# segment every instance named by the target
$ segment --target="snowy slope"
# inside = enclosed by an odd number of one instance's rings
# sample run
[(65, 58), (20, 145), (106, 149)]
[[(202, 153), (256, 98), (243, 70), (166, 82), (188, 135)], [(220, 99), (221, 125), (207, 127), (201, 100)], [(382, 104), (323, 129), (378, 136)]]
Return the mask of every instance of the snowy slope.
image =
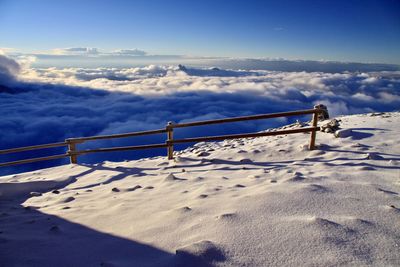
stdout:
[(349, 115), (340, 119), (342, 129), (352, 129), (348, 137), (336, 138), (333, 134), (318, 132), (317, 137), (318, 150), (308, 151), (309, 134), (301, 134), (198, 144), (179, 153), (174, 162), (161, 157), (124, 162), (106, 162), (96, 165), (69, 165), (20, 174), (0, 177), (0, 266), (340, 266), (400, 266), (400, 147), (398, 135), (400, 128), (400, 113)]

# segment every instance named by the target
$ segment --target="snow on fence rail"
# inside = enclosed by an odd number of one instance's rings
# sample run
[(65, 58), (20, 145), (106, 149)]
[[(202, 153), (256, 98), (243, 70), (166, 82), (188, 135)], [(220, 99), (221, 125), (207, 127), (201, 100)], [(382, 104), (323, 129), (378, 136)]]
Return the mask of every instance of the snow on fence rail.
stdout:
[[(173, 159), (174, 144), (183, 143), (189, 143), (207, 141), (213, 141), (229, 139), (246, 138), (268, 136), (285, 135), (289, 134), (311, 132), (309, 147), (310, 151), (315, 148), (316, 132), (320, 129), (317, 125), (319, 117), (325, 118), (329, 117), (328, 112), (326, 107), (322, 105), (316, 105), (313, 109), (293, 111), (277, 113), (265, 114), (219, 119), (175, 124), (170, 121), (164, 129), (117, 134), (85, 137), (73, 138), (69, 138), (62, 142), (47, 144), (0, 150), (0, 154), (6, 154), (34, 150), (65, 146), (69, 149), (63, 154), (34, 158), (20, 160), (0, 163), (0, 167), (43, 161), (58, 159), (68, 157), (70, 158), (70, 163), (77, 163), (77, 159), (79, 155), (94, 153), (122, 151), (146, 149), (163, 148), (167, 148), (167, 155), (169, 160)], [(191, 127), (198, 126), (243, 121), (275, 118), (293, 116), (306, 115), (313, 114), (311, 127), (306, 127), (293, 129), (272, 131), (273, 132), (261, 132), (253, 133), (212, 136), (178, 139), (173, 139), (173, 132), (175, 128)], [(166, 143), (131, 146), (104, 148), (81, 150), (77, 150), (77, 145), (89, 141), (105, 139), (122, 138), (155, 134), (166, 133), (167, 137)]]

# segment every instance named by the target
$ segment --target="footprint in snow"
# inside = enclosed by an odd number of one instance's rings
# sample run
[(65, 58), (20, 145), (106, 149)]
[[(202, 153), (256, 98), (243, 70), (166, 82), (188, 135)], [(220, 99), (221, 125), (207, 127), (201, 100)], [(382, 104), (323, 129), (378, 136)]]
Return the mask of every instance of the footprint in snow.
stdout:
[(242, 163), (249, 164), (254, 162), (250, 159), (246, 158), (242, 159), (239, 161)]
[(127, 189), (127, 191), (132, 192), (130, 191), (134, 191), (143, 187), (139, 185), (137, 185), (133, 187)]
[(68, 203), (74, 201), (75, 199), (75, 198), (71, 196), (69, 197), (68, 197), (61, 201), (63, 203)]
[(189, 207), (187, 206), (183, 206), (185, 207), (181, 207), (174, 210), (182, 213), (184, 213), (189, 212), (193, 210)]
[(369, 171), (376, 170), (376, 168), (369, 166), (362, 166), (358, 168), (358, 170), (363, 171)]
[(331, 221), (330, 220), (318, 217), (314, 217), (313, 219), (312, 217), (311, 223), (318, 226), (322, 228), (332, 228), (337, 229), (342, 227), (342, 225), (338, 223)]
[(199, 157), (206, 157), (210, 155), (210, 153), (203, 151), (196, 153), (196, 156)]
[(171, 173), (163, 180), (167, 182), (174, 181), (183, 181), (188, 179), (180, 178), (177, 177)]
[(366, 159), (373, 160), (383, 160), (384, 158), (378, 154), (376, 153), (368, 153), (366, 157)]
[(312, 151), (308, 153), (309, 158), (310, 157), (324, 155), (326, 152), (322, 150), (312, 150)]
[(197, 177), (193, 180), (197, 182), (202, 181), (206, 178), (200, 176), (198, 177)]
[(148, 190), (154, 189), (154, 187), (152, 186), (147, 186), (143, 189)]
[(388, 208), (393, 211), (400, 213), (400, 208), (395, 206), (396, 205), (389, 205)]
[(305, 187), (305, 188), (308, 192), (321, 193), (326, 193), (331, 191), (328, 188), (321, 185), (315, 184), (310, 184)]
[(293, 176), (289, 179), (286, 181), (291, 182), (297, 182), (305, 180), (305, 178), (304, 178), (302, 173), (299, 172), (295, 172)]
[(231, 220), (237, 217), (237, 214), (235, 213), (224, 213), (226, 214), (222, 214), (216, 217), (219, 220)]
[(61, 231), (60, 230), (59, 226), (55, 225), (54, 225), (50, 227), (49, 231), (53, 233), (57, 233)]

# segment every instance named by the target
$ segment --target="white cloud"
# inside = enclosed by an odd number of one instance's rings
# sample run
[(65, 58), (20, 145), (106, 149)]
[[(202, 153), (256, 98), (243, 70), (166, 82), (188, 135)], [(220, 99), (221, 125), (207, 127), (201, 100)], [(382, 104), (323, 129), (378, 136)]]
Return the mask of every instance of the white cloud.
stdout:
[(136, 56), (144, 56), (148, 53), (142, 50), (136, 49), (123, 49), (121, 50), (117, 50), (112, 53), (113, 54), (121, 55)]
[(43, 53), (43, 54), (58, 55), (97, 55), (100, 53), (99, 52), (98, 48), (80, 47), (72, 47), (70, 48), (57, 48), (50, 51), (49, 52), (45, 52), (39, 53), (39, 55)]
[(40, 51), (34, 54), (41, 56), (86, 56), (88, 55), (107, 56), (144, 56), (148, 53), (143, 50), (137, 49), (121, 49), (109, 52), (98, 49), (100, 48), (90, 47), (72, 47), (68, 48), (56, 48), (49, 51)]
[(16, 77), (19, 73), (21, 69), (19, 64), (15, 61), (3, 55), (0, 55), (0, 85), (4, 85), (8, 86), (13, 84), (15, 81)]
[(0, 47), (0, 55), (4, 55), (14, 52), (15, 50), (14, 48)]
[(164, 95), (194, 91), (210, 91), (218, 93), (241, 93), (246, 92), (250, 94), (263, 96), (279, 101), (283, 98), (301, 102), (309, 102), (315, 99), (353, 99), (353, 101), (362, 101), (366, 106), (370, 103), (389, 103), (399, 101), (395, 96), (388, 97), (388, 94), (398, 93), (399, 80), (392, 78), (393, 73), (381, 73), (382, 77), (372, 74), (365, 73), (361, 74), (355, 73), (289, 72), (265, 71), (246, 71), (224, 70), (213, 68), (206, 69), (190, 68), (183, 69), (175, 66), (162, 66), (150, 65), (145, 67), (127, 68), (100, 68), (92, 69), (72, 68), (58, 69), (54, 68), (42, 69), (28, 69), (20, 77), (28, 82), (39, 82), (96, 88), (111, 91), (118, 91), (146, 96), (151, 95)]

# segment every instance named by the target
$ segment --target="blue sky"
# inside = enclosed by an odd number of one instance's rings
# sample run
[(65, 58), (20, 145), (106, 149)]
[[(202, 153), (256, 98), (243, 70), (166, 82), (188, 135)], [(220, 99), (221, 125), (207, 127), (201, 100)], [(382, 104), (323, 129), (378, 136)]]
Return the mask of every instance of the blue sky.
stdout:
[(132, 1), (18, 0), (0, 0), (0, 47), (13, 48), (26, 53), (50, 50), (56, 48), (81, 47), (94, 47), (107, 51), (138, 48), (151, 54), (244, 57), (265, 57), (294, 59), (329, 60), (391, 63), (400, 64), (400, 1), (267, 1), (224, 1), (220, 0), (188, 1)]

